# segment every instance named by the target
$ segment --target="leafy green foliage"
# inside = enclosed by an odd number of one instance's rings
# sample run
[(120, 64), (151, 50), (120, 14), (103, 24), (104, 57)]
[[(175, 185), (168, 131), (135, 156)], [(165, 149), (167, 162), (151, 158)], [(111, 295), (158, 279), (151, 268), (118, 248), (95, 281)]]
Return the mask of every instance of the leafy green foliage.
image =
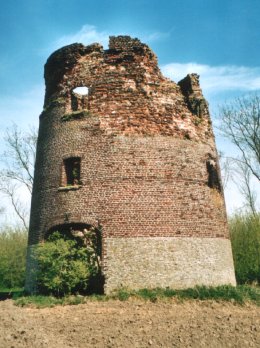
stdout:
[(236, 215), (230, 220), (230, 224), (231, 241), (236, 275), (237, 281), (241, 284), (255, 281), (260, 283), (260, 215), (256, 216), (250, 215)]
[(54, 232), (47, 240), (46, 242), (38, 245), (34, 251), (34, 255), (37, 265), (36, 275), (38, 287), (40, 293), (49, 293), (59, 296), (83, 291), (87, 289), (88, 283), (91, 276), (95, 276), (98, 271), (96, 264), (93, 261), (93, 251), (79, 244), (76, 240), (68, 239), (64, 236), (64, 237), (58, 232)]
[(21, 288), (24, 286), (25, 278), (26, 256), (27, 242), (27, 232), (25, 229), (9, 227), (5, 227), (0, 230), (0, 289), (6, 289)]

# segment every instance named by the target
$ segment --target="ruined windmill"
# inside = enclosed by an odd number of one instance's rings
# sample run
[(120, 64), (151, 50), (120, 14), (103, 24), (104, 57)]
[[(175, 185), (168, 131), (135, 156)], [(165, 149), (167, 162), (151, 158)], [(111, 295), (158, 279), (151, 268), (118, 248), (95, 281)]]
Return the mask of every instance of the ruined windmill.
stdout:
[(59, 49), (50, 56), (45, 66), (46, 93), (43, 112), (40, 116), (40, 123), (31, 212), (27, 269), (27, 291), (33, 288), (33, 280), (30, 273), (32, 259), (30, 255), (31, 248), (53, 231), (71, 230), (76, 235), (83, 235), (87, 231), (95, 229), (101, 231), (102, 254), (101, 262), (106, 294), (122, 286), (130, 289), (163, 287), (184, 288), (199, 284), (210, 285), (235, 284), (234, 270), (216, 148), (207, 103), (201, 92), (198, 75), (192, 74), (187, 76), (177, 84), (164, 77), (159, 70), (156, 57), (148, 46), (127, 36), (110, 37), (109, 49), (105, 51), (99, 43), (90, 45), (74, 44)]

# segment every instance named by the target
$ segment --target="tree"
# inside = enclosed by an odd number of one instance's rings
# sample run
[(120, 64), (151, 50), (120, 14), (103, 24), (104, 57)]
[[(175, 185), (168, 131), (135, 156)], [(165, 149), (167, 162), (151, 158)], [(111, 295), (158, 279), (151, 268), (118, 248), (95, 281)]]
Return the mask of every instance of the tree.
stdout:
[(2, 226), (0, 230), (0, 289), (3, 288), (7, 289), (16, 288), (16, 287), (21, 288), (24, 286), (25, 276), (26, 261), (27, 239), (27, 232), (22, 228), (6, 226)]
[(19, 196), (19, 189), (24, 188), (30, 195), (32, 192), (33, 178), (36, 150), (37, 134), (36, 129), (32, 128), (27, 132), (23, 132), (14, 124), (11, 128), (7, 129), (4, 139), (6, 144), (6, 150), (1, 156), (1, 161), (5, 167), (0, 172), (0, 191), (9, 198), (16, 214), (26, 229), (28, 229), (28, 210), (24, 205)]
[(236, 184), (240, 192), (244, 198), (245, 200), (245, 207), (252, 215), (256, 217), (257, 213), (256, 202), (257, 197), (256, 192), (252, 187), (251, 182), (251, 178), (252, 174), (249, 168), (244, 162), (240, 161), (236, 161), (235, 163), (236, 167), (236, 178), (238, 175), (239, 179), (239, 185), (236, 180)]
[(234, 160), (230, 157), (226, 157), (223, 151), (219, 151), (219, 159), (221, 170), (222, 185), (224, 190), (225, 190), (230, 180), (233, 180), (233, 164)]
[(220, 159), (220, 163), (222, 175), (222, 180), (223, 188), (225, 189), (230, 181), (234, 182), (234, 183), (244, 199), (244, 204), (242, 208), (249, 213), (253, 214), (253, 216), (257, 216), (257, 192), (253, 189), (251, 181), (252, 177), (252, 173), (246, 164), (240, 159), (225, 156), (223, 152), (220, 152), (219, 155)]
[(253, 175), (260, 181), (260, 97), (256, 94), (235, 99), (234, 101), (221, 107), (220, 111), (221, 115), (221, 128), (222, 134), (228, 138), (238, 149), (241, 155), (241, 163), (246, 166)]

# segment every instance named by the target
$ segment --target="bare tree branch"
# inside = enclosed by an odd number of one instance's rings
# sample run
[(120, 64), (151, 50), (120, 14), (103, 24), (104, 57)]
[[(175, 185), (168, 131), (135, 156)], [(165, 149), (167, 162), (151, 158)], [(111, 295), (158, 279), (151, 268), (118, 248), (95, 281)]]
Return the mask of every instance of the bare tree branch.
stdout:
[(28, 211), (18, 198), (16, 193), (19, 188), (15, 184), (11, 182), (7, 179), (2, 179), (0, 185), (0, 190), (3, 194), (9, 198), (15, 212), (18, 217), (21, 221), (24, 227), (28, 230), (28, 226), (27, 222), (28, 218)]
[(257, 195), (256, 197), (256, 192), (252, 189), (251, 180), (251, 172), (248, 166), (242, 161), (236, 161), (237, 175), (237, 179), (236, 181), (234, 180), (240, 192), (243, 196), (245, 200), (245, 205), (250, 211), (254, 216), (257, 216), (256, 201)]
[(221, 169), (221, 173), (223, 189), (225, 190), (227, 186), (229, 181), (233, 179), (233, 162), (234, 162), (233, 158), (229, 157), (226, 157), (224, 153), (220, 151), (219, 154), (220, 165)]
[(251, 179), (252, 177), (252, 173), (247, 165), (243, 159), (230, 157), (226, 157), (223, 152), (219, 153), (222, 177), (223, 187), (225, 189), (230, 181), (233, 181), (237, 187), (239, 191), (243, 197), (245, 202), (243, 209), (248, 209), (255, 216), (257, 216), (257, 205), (256, 203), (257, 199), (257, 195), (255, 191), (252, 187)]
[(250, 95), (250, 96), (239, 98), (229, 104), (222, 106), (220, 110), (222, 123), (220, 129), (223, 135), (230, 139), (240, 152), (243, 158), (239, 160), (244, 163), (253, 175), (260, 181), (260, 97), (257, 95)]
[(34, 170), (34, 166), (36, 151), (37, 133), (34, 128), (30, 128), (29, 132), (25, 133), (18, 129), (17, 125), (14, 124), (11, 128), (7, 129), (4, 139), (6, 144), (6, 151), (1, 155), (0, 159), (5, 168), (0, 171), (0, 191), (9, 198), (15, 212), (18, 217), (26, 228), (28, 228), (27, 224), (28, 216), (29, 215), (26, 206), (25, 208), (18, 196), (17, 192), (21, 187), (25, 187), (31, 195), (32, 190)]

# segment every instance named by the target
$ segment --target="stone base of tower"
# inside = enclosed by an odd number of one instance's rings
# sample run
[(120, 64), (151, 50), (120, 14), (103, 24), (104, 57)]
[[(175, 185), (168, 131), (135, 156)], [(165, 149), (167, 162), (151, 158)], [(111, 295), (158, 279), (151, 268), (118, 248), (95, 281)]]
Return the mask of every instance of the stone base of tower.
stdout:
[(105, 243), (106, 254), (104, 262), (105, 282), (105, 293), (108, 294), (119, 288), (137, 289), (144, 288), (168, 287), (178, 289), (192, 287), (197, 285), (216, 286), (230, 284), (235, 286), (236, 284), (230, 240), (221, 238), (208, 238), (154, 237), (138, 237), (136, 238), (106, 238)]
[(37, 292), (36, 281), (36, 273), (35, 275), (36, 267), (37, 267), (35, 259), (33, 257), (34, 249), (36, 245), (31, 245), (27, 247), (26, 270), (27, 269), (26, 275), (25, 286), (25, 292), (29, 294), (33, 294)]

